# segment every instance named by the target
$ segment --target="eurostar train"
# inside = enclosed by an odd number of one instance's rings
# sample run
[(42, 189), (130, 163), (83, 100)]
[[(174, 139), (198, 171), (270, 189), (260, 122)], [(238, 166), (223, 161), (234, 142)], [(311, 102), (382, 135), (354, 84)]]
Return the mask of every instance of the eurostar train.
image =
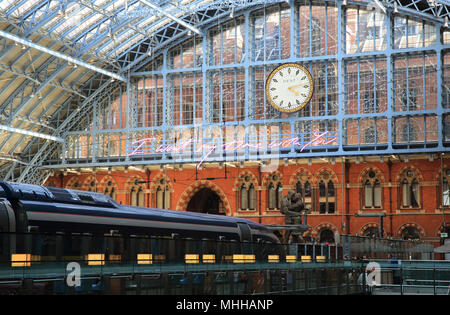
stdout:
[[(248, 243), (267, 244), (275, 245), (279, 243), (278, 238), (265, 226), (252, 221), (240, 218), (189, 212), (127, 206), (119, 204), (106, 195), (98, 193), (59, 188), (9, 182), (0, 182), (0, 234), (16, 235), (15, 242), (8, 242), (9, 251), (14, 252), (17, 247), (36, 247), (36, 240), (19, 241), (17, 235), (46, 235), (47, 242), (42, 237), (38, 238), (41, 244), (40, 249), (36, 250), (41, 255), (43, 251), (58, 252), (58, 249), (51, 249), (53, 242), (57, 248), (57, 239), (48, 242), (49, 235), (62, 235), (65, 240), (61, 246), (60, 252), (76, 247), (73, 243), (77, 237), (89, 236), (93, 237), (114, 236), (121, 236), (120, 245), (116, 246), (115, 254), (130, 253), (129, 238), (147, 237), (157, 237), (165, 239), (190, 239), (192, 245), (194, 240), (225, 241), (230, 241), (234, 244)], [(77, 246), (91, 249), (97, 252), (111, 250), (111, 246), (97, 239), (97, 243), (104, 243), (93, 249), (91, 244)], [(187, 250), (177, 245), (179, 254)], [(143, 245), (135, 245), (132, 250), (133, 254), (137, 251), (135, 248)], [(81, 253), (71, 253), (67, 255), (76, 256)]]

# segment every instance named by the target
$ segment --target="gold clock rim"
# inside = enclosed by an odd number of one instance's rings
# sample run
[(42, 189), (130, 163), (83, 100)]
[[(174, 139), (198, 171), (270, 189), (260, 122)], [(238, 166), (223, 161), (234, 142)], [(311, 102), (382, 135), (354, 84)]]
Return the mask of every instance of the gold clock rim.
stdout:
[[(298, 111), (305, 107), (312, 97), (314, 89), (313, 79), (312, 76), (307, 68), (302, 65), (295, 63), (285, 63), (281, 65), (280, 65), (273, 70), (272, 71), (269, 75), (267, 79), (265, 88), (266, 90), (266, 97), (269, 102), (271, 105), (273, 107), (279, 111), (282, 112), (290, 113)], [(276, 105), (272, 100), (269, 93), (269, 84), (276, 73), (278, 71), (289, 66), (293, 66), (302, 69), (307, 75), (309, 79), (311, 85), (311, 89), (309, 94), (305, 101), (302, 104), (295, 108), (290, 110), (282, 108)]]

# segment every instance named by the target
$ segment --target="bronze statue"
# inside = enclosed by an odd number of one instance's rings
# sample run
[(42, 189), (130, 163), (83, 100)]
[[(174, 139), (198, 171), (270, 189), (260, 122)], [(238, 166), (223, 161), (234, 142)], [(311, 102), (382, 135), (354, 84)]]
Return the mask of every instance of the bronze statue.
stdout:
[(280, 212), (285, 215), (285, 224), (301, 224), (301, 213), (304, 209), (304, 205), (301, 199), (301, 195), (292, 190), (289, 190), (288, 193), (282, 200)]

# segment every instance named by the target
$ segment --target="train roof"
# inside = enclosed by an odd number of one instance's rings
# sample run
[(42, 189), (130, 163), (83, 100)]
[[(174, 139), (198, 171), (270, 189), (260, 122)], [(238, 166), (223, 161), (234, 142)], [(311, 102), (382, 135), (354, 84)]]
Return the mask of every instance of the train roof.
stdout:
[(67, 203), (88, 204), (93, 206), (112, 207), (117, 208), (118, 204), (109, 197), (103, 194), (94, 192), (83, 191), (68, 189), (28, 184), (0, 181), (0, 188), (1, 186), (0, 197), (2, 190), (5, 194), (4, 198), (23, 200), (37, 200), (51, 202), (62, 202)]
[(153, 208), (147, 208), (124, 205), (120, 205), (108, 196), (100, 193), (85, 191), (44, 186), (0, 181), (0, 197), (11, 199), (37, 201), (55, 203), (84, 204), (94, 211), (96, 206), (99, 211), (105, 211), (105, 207), (117, 213), (129, 214), (136, 216), (158, 216), (169, 219), (176, 218), (190, 220), (197, 220), (206, 222), (217, 221), (227, 224), (247, 223), (251, 226), (259, 228), (263, 227), (263, 225), (250, 220), (231, 216), (209, 214), (181, 211)]

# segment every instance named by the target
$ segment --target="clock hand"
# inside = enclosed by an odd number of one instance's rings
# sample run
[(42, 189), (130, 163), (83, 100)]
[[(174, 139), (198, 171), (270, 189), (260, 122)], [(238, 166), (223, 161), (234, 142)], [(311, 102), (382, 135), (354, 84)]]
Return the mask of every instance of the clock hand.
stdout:
[(288, 89), (292, 92), (294, 92), (297, 97), (299, 94), (299, 92), (292, 89), (294, 88), (302, 86), (304, 86), (304, 84), (296, 84), (298, 85), (289, 86)]
[(295, 89), (293, 88), (300, 86), (298, 85), (292, 85), (294, 86), (289, 86), (288, 88), (291, 92), (295, 93), (296, 96), (300, 95), (299, 94), (299, 92), (298, 92), (292, 89)]

